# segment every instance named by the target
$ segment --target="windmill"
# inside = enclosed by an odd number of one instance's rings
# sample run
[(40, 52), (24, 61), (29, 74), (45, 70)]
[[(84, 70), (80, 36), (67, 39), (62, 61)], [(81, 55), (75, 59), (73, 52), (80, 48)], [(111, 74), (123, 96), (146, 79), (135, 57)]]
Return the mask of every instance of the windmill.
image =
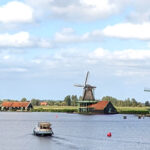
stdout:
[(73, 86), (79, 87), (83, 87), (83, 95), (82, 100), (90, 100), (94, 101), (95, 100), (94, 93), (94, 89), (97, 87), (93, 86), (92, 86), (88, 84), (87, 83), (88, 78), (89, 74), (89, 71), (88, 71), (86, 76), (84, 85), (82, 85), (78, 84)]

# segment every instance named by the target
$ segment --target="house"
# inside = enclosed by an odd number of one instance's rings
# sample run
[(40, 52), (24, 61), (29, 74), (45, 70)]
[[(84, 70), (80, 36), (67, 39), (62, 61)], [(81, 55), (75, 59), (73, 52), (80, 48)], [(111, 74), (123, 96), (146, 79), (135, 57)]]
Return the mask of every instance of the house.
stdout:
[(33, 109), (33, 107), (31, 103), (32, 102), (13, 102), (5, 101), (3, 102), (2, 102), (1, 106), (1, 110), (7, 111), (8, 110), (14, 110), (15, 111), (20, 110), (25, 111), (23, 110), (28, 111), (32, 109)]
[(88, 105), (89, 112), (94, 113), (101, 114), (99, 113), (106, 114), (116, 114), (117, 112), (117, 110), (116, 109), (110, 101), (99, 101), (98, 103), (90, 105), (89, 107)]
[(49, 104), (46, 102), (41, 102), (40, 105), (43, 106), (47, 106)]

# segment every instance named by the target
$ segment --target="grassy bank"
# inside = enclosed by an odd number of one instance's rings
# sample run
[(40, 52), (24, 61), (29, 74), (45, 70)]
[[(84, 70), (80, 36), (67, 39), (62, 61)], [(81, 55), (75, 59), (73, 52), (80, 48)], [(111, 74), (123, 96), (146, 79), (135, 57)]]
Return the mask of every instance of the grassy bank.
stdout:
[[(31, 111), (36, 112), (66, 112), (71, 113), (78, 112), (78, 107), (76, 106), (34, 106), (34, 109)], [(116, 108), (118, 112), (118, 113), (123, 114), (149, 114), (150, 112), (150, 107), (116, 107)]]
[(116, 107), (116, 108), (118, 112), (118, 113), (123, 114), (149, 114), (150, 112), (150, 107)]
[(65, 112), (72, 113), (77, 112), (78, 108), (79, 107), (73, 106), (34, 106), (34, 109), (31, 111), (38, 112)]

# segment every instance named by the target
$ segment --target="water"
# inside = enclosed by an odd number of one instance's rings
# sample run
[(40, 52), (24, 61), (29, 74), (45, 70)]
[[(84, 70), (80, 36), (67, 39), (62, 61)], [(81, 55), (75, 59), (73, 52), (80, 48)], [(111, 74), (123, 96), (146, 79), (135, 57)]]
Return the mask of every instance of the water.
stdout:
[[(127, 119), (123, 119), (123, 115), (81, 115), (77, 114), (57, 113), (50, 113), (46, 112), (40, 113), (26, 113), (18, 112), (20, 113), (14, 112), (0, 112), (0, 150), (150, 150), (150, 118), (139, 119), (133, 115), (127, 115)], [(34, 127), (39, 121), (51, 121), (54, 134), (54, 137), (38, 137), (33, 135), (32, 131)], [(112, 132), (112, 137), (109, 138), (106, 136), (108, 132)]]

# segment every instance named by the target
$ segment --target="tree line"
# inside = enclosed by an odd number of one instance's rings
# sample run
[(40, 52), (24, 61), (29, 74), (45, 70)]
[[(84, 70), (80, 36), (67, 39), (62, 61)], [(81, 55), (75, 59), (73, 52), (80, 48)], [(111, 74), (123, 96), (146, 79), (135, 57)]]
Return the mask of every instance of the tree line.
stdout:
[[(40, 106), (41, 102), (47, 102), (47, 105), (52, 106), (77, 106), (78, 104), (77, 102), (82, 100), (82, 96), (78, 97), (77, 95), (69, 95), (65, 96), (64, 100), (46, 100), (34, 99), (34, 98), (30, 100), (33, 106)], [(124, 100), (120, 100), (116, 98), (109, 96), (105, 96), (101, 98), (103, 99), (101, 100), (104, 100), (111, 101), (114, 106), (123, 107), (135, 107), (150, 106), (150, 102), (149, 101), (145, 101), (145, 103), (142, 103), (135, 100), (135, 98), (128, 98)], [(21, 101), (23, 102), (28, 101), (25, 97), (20, 100), (14, 100), (8, 99), (0, 100), (0, 104), (1, 103), (4, 101)]]
[(142, 103), (135, 100), (137, 99), (133, 98), (128, 98), (124, 100), (119, 100), (116, 98), (110, 96), (106, 96), (102, 98), (102, 100), (106, 100), (111, 101), (114, 106), (125, 107), (139, 107), (146, 106), (150, 106), (150, 102), (148, 101), (147, 101), (144, 103)]

